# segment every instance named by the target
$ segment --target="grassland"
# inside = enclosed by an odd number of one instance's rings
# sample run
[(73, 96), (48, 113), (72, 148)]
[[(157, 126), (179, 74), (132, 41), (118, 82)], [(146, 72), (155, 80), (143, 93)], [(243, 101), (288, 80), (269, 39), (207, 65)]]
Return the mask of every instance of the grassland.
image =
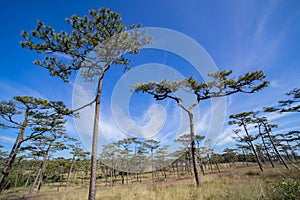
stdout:
[[(114, 187), (104, 186), (99, 186), (97, 192), (97, 199), (114, 200), (173, 200), (177, 200), (226, 199), (234, 199), (232, 200), (245, 199), (300, 199), (300, 172), (295, 169), (287, 170), (279, 165), (274, 168), (266, 168), (264, 172), (260, 172), (256, 166), (242, 167), (237, 167), (225, 169), (220, 173), (215, 172), (201, 177), (202, 185), (200, 188), (195, 187), (193, 179), (169, 180), (162, 182), (138, 184), (120, 185)], [(7, 191), (0, 195), (0, 199), (34, 199), (53, 200), (57, 199), (64, 200), (82, 200), (87, 199), (88, 190), (88, 184), (83, 188), (70, 188), (66, 192), (63, 188), (58, 191), (50, 187), (45, 186), (39, 195), (34, 196), (30, 198), (21, 198), (25, 194), (21, 188), (17, 192)]]

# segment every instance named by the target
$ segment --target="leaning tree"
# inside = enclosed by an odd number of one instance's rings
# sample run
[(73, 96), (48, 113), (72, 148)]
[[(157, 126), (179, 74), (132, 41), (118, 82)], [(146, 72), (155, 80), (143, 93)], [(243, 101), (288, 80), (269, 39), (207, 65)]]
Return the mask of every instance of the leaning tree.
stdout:
[(37, 148), (43, 156), (43, 158), (38, 170), (37, 171), (35, 178), (27, 195), (27, 196), (31, 196), (34, 190), (34, 189), (36, 185), (38, 194), (40, 190), (42, 185), (44, 175), (47, 165), (47, 161), (49, 158), (51, 153), (62, 150), (66, 149), (66, 146), (63, 144), (66, 142), (64, 137), (65, 133), (64, 131), (56, 131), (54, 132), (49, 132), (51, 133), (44, 136), (42, 136), (36, 137), (32, 143), (30, 143), (30, 146)]
[(96, 181), (97, 159), (98, 129), (100, 110), (100, 102), (104, 77), (107, 71), (114, 65), (119, 65), (124, 66), (127, 70), (130, 66), (130, 61), (122, 54), (127, 53), (138, 53), (140, 47), (151, 42), (151, 38), (146, 35), (145, 31), (138, 31), (137, 29), (140, 25), (132, 25), (127, 32), (126, 26), (122, 23), (120, 14), (105, 8), (97, 10), (90, 10), (88, 15), (81, 17), (74, 15), (70, 18), (65, 19), (71, 27), (71, 32), (67, 33), (66, 31), (56, 32), (53, 27), (44, 24), (43, 22), (39, 21), (36, 29), (29, 32), (23, 30), (22, 35), (25, 41), (21, 43), (22, 47), (27, 48), (45, 56), (41, 59), (34, 62), (38, 66), (45, 68), (49, 71), (51, 76), (57, 76), (63, 79), (63, 81), (68, 82), (71, 74), (80, 70), (80, 74), (87, 81), (93, 81), (97, 82), (97, 88), (96, 95), (93, 101), (88, 104), (81, 107), (81, 109), (89, 105), (95, 104), (95, 108), (93, 134), (92, 150), (91, 159), (91, 171), (89, 195), (89, 199), (95, 199), (96, 195)]
[(244, 137), (243, 137), (238, 134), (241, 130), (240, 129), (234, 130), (234, 133), (237, 135), (241, 142), (245, 142), (248, 144), (252, 151), (258, 164), (261, 171), (263, 171), (263, 166), (261, 161), (259, 157), (255, 147), (253, 143), (253, 141), (257, 139), (258, 137), (259, 136), (254, 137), (254, 136), (250, 134), (248, 129), (249, 125), (253, 125), (254, 121), (253, 116), (254, 118), (255, 112), (243, 112), (241, 113), (230, 115), (230, 117), (231, 121), (228, 122), (230, 126), (231, 125), (238, 125), (240, 128), (241, 126), (246, 134)]
[(266, 117), (259, 117), (255, 116), (255, 120), (256, 122), (264, 127), (264, 130), (269, 139), (270, 143), (271, 142), (273, 149), (275, 153), (278, 158), (287, 169), (289, 170), (289, 168), (284, 159), (279, 152), (272, 135), (271, 132), (272, 128), (276, 128), (279, 127), (275, 124), (270, 124), (267, 119)]
[(258, 136), (261, 138), (263, 147), (270, 162), (273, 168), (275, 167), (274, 164), (272, 160), (271, 154), (269, 152), (269, 147), (268, 147), (266, 142), (265, 139), (266, 135), (265, 137), (266, 132), (265, 130), (267, 129), (263, 128), (264, 126), (259, 120), (255, 120), (255, 121), (257, 125), (254, 127), (258, 129)]
[(71, 162), (69, 166), (67, 178), (66, 185), (66, 189), (68, 188), (69, 184), (71, 181), (71, 175), (73, 171), (74, 165), (77, 163), (75, 162), (81, 158), (79, 157), (83, 157), (90, 154), (90, 153), (83, 150), (85, 149), (81, 148), (81, 143), (79, 142), (77, 142), (77, 140), (73, 138), (70, 138), (71, 141), (75, 142), (74, 144), (72, 143), (68, 144), (67, 147), (68, 148), (70, 149), (70, 154), (74, 155), (72, 157), (72, 158)]
[(63, 102), (59, 101), (50, 101), (38, 98), (27, 96), (16, 96), (13, 100), (0, 102), (0, 127), (4, 128), (13, 129), (18, 132), (16, 139), (8, 157), (5, 162), (4, 167), (0, 176), (0, 193), (4, 188), (6, 179), (11, 171), (17, 155), (21, 149), (21, 145), (25, 142), (31, 141), (37, 137), (43, 136), (46, 132), (54, 132), (59, 131), (63, 128), (66, 121), (65, 117), (73, 114), (73, 112), (67, 108)]
[[(213, 98), (221, 97), (231, 95), (235, 93), (241, 92), (246, 93), (252, 93), (256, 92), (260, 90), (268, 85), (268, 81), (264, 81), (265, 75), (262, 71), (258, 71), (250, 73), (240, 76), (236, 79), (230, 77), (232, 71), (218, 71), (218, 72), (207, 74), (212, 79), (209, 81), (200, 83), (192, 77), (184, 79), (180, 81), (171, 81), (163, 80), (160, 82), (137, 83), (133, 86), (135, 92), (147, 93), (153, 96), (157, 100), (163, 100), (168, 98), (173, 100), (188, 114), (190, 127), (189, 126), (190, 133), (191, 151), (192, 155), (193, 167), (194, 174), (197, 186), (200, 186), (201, 184), (199, 177), (197, 168), (197, 164), (195, 152), (196, 151), (195, 144), (194, 117), (193, 110), (201, 101)], [(182, 90), (195, 95), (195, 101), (190, 105), (185, 105), (182, 99), (174, 93), (180, 90)]]

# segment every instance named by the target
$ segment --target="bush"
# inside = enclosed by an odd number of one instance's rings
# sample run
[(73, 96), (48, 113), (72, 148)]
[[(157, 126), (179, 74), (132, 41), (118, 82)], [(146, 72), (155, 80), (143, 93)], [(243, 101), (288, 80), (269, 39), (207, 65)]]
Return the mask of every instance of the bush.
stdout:
[(288, 200), (293, 200), (300, 199), (300, 180), (290, 180), (286, 181), (282, 181), (279, 186), (282, 191), (282, 195), (283, 199)]
[(298, 180), (288, 179), (290, 180), (284, 180), (279, 183), (271, 185), (272, 191), (269, 191), (269, 199), (292, 200), (300, 200), (300, 179)]

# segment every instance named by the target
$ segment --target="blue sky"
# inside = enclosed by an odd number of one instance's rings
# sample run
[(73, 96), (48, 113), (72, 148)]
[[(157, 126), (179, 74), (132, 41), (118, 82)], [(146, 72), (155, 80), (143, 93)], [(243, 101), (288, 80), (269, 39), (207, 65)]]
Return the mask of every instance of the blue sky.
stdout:
[[(300, 37), (300, 4), (298, 0), (290, 1), (279, 0), (269, 1), (240, 0), (224, 1), (219, 0), (209, 1), (188, 0), (184, 1), (172, 0), (153, 0), (149, 1), (125, 0), (85, 1), (87, 2), (71, 1), (45, 0), (13, 1), (0, 1), (1, 35), (0, 43), (2, 47), (1, 56), (0, 91), (0, 100), (8, 100), (17, 95), (30, 95), (55, 100), (53, 99), (63, 100), (68, 106), (72, 107), (72, 95), (75, 79), (75, 74), (69, 83), (64, 83), (58, 78), (49, 76), (47, 70), (39, 68), (33, 64), (33, 60), (37, 58), (36, 54), (20, 47), (21, 30), (31, 30), (35, 28), (38, 19), (54, 27), (57, 31), (64, 30), (70, 30), (64, 19), (74, 14), (81, 16), (87, 14), (88, 10), (107, 7), (122, 14), (123, 23), (128, 26), (137, 23), (142, 23), (144, 27), (159, 27), (171, 29), (182, 33), (192, 38), (200, 44), (208, 53), (220, 70), (233, 70), (236, 75), (250, 71), (263, 70), (270, 82), (270, 86), (257, 94), (251, 95), (239, 94), (226, 99), (226, 120), (230, 114), (246, 111), (260, 109), (265, 106), (272, 105), (284, 98), (284, 93), (300, 85)], [(167, 52), (144, 49), (139, 55), (132, 58), (135, 66), (150, 63), (160, 63), (174, 68), (186, 77), (192, 75), (201, 78), (189, 63), (175, 55)], [(123, 137), (115, 123), (111, 111), (111, 95), (116, 83), (123, 74), (121, 69), (112, 69), (108, 74), (104, 83), (103, 104), (101, 113), (102, 125), (102, 131), (114, 138)], [(134, 95), (130, 101), (129, 110), (135, 123), (146, 126), (150, 119), (148, 109), (156, 103), (150, 96)], [(159, 105), (164, 106), (169, 117), (161, 134), (167, 134), (178, 128), (179, 111), (174, 103), (167, 101), (159, 102)], [(293, 129), (299, 129), (298, 116), (294, 114), (285, 115), (269, 114), (269, 119), (280, 126), (276, 131), (287, 131)], [(200, 103), (200, 115), (197, 127), (199, 132), (204, 133), (208, 128), (204, 126), (210, 123), (210, 102)], [(233, 147), (232, 128), (225, 124), (222, 132), (217, 140), (216, 152), (227, 146)], [(0, 144), (9, 149), (16, 135), (12, 132), (6, 130), (0, 132)], [(67, 125), (69, 134), (78, 138), (86, 133), (77, 133), (72, 120)], [(159, 112), (152, 116), (159, 119), (165, 115)], [(85, 143), (89, 143), (89, 134), (84, 138)], [(78, 128), (88, 130), (88, 124)]]

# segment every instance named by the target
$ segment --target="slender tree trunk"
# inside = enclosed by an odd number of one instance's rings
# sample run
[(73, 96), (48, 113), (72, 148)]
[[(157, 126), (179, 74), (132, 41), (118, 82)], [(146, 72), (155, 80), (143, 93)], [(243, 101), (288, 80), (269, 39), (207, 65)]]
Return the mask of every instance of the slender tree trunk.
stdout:
[(261, 171), (263, 171), (263, 166), (254, 147), (254, 146), (250, 138), (250, 136), (247, 129), (245, 124), (243, 124), (243, 127), (246, 133), (248, 138), (249, 138), (249, 143), (252, 150), (255, 156), (257, 162)]
[(38, 172), (35, 179), (34, 180), (33, 184), (32, 185), (28, 194), (27, 195), (27, 196), (31, 196), (32, 193), (37, 182), (41, 172), (41, 168), (39, 168)]
[(14, 185), (13, 192), (15, 192), (17, 186), (18, 178), (19, 180), (18, 176), (19, 178), (18, 171), (19, 171), (17, 168), (16, 173)]
[(21, 143), (22, 143), (26, 127), (27, 127), (28, 121), (28, 109), (25, 114), (25, 117), (19, 132), (16, 140), (8, 158), (7, 159), (1, 174), (0, 179), (0, 195), (5, 186), (5, 182), (7, 178), (11, 171), (13, 163), (14, 163), (17, 155), (20, 149)]
[[(114, 168), (112, 167), (110, 171), (110, 177), (111, 183), (111, 187), (113, 187), (113, 172)], [(112, 166), (113, 166), (113, 165), (112, 164)]]
[(215, 164), (219, 173), (221, 173), (219, 166), (219, 165), (216, 161)]
[(39, 177), (37, 187), (37, 193), (39, 193), (41, 188), (44, 174), (43, 170), (42, 170)]
[(84, 185), (84, 178), (85, 176), (84, 177), (84, 173), (85, 175), (84, 170), (82, 170), (81, 177), (81, 187), (85, 186)]
[(295, 161), (297, 161), (297, 158), (295, 153), (288, 141), (286, 140), (288, 146), (290, 150), (293, 157), (294, 157)]
[(41, 170), (42, 168), (41, 172), (40, 177), (38, 184), (38, 191), (39, 193), (42, 184), (43, 178), (44, 173), (46, 169), (48, 156), (51, 148), (52, 147), (52, 143), (51, 141), (47, 149), (43, 160)]
[(71, 176), (73, 168), (73, 165), (75, 161), (75, 154), (72, 159), (71, 165), (70, 165), (67, 177), (66, 188), (67, 189), (69, 185), (70, 179), (71, 181)]
[(189, 153), (189, 151), (185, 153), (185, 165), (184, 170), (185, 168), (185, 173), (191, 176), (192, 176), (192, 173), (190, 169), (190, 160), (188, 155)]
[[(212, 164), (210, 158), (208, 156), (208, 161), (209, 167), (212, 173), (213, 169)], [(232, 164), (234, 163), (232, 162), (231, 162)], [(230, 162), (230, 161), (229, 160), (229, 162)]]
[(188, 114), (190, 122), (190, 131), (191, 147), (192, 158), (193, 168), (194, 174), (197, 187), (199, 187), (201, 185), (201, 181), (199, 177), (197, 166), (196, 153), (195, 143), (194, 128), (194, 121), (192, 112), (190, 112), (192, 111), (188, 112)]
[(30, 180), (32, 172), (33, 169), (35, 164), (32, 164), (30, 168), (30, 172), (29, 173), (25, 184), (24, 187), (27, 187), (30, 182)]
[(0, 194), (4, 188), (6, 180), (12, 169), (12, 166), (15, 161), (17, 154), (19, 151), (21, 143), (18, 141), (16, 141), (16, 147), (14, 147), (15, 149), (14, 148), (10, 154), (9, 158), (8, 158), (4, 167), (2, 171), (2, 173), (0, 177)]
[(151, 168), (152, 180), (152, 184), (154, 181), (154, 172), (153, 159), (153, 150), (151, 147)]
[(200, 168), (202, 172), (203, 176), (205, 176), (205, 170), (204, 169), (202, 161), (200, 164)]
[(244, 157), (244, 161), (246, 165), (247, 167), (248, 165), (247, 158), (248, 156), (245, 151), (246, 150), (242, 149)]
[(199, 163), (200, 161), (199, 165), (200, 163), (200, 169), (204, 177), (205, 173), (202, 160), (201, 157), (200, 147), (200, 143), (198, 141), (197, 146), (198, 144), (198, 152), (196, 148), (196, 152), (198, 153)]
[(177, 178), (179, 179), (180, 178), (179, 167), (178, 163), (179, 161), (177, 159), (176, 164), (176, 168)]
[(261, 132), (261, 127), (259, 124), (259, 133), (262, 139), (263, 144), (268, 158), (273, 168), (275, 167), (273, 163), (272, 159), (270, 155), (266, 144), (262, 133)]
[(27, 186), (29, 183), (32, 171), (30, 171), (27, 177), (26, 183), (25, 183), (24, 187), (28, 187)]
[(289, 171), (289, 168), (286, 163), (285, 161), (278, 150), (273, 140), (268, 127), (267, 126), (264, 122), (262, 122), (264, 126), (270, 141), (273, 147), (273, 148), (277, 155), (280, 160)]
[(28, 194), (27, 195), (27, 196), (31, 196), (33, 192), (34, 188), (38, 181), (38, 189), (39, 191), (40, 187), (42, 181), (43, 175), (44, 170), (45, 172), (46, 167), (46, 163), (50, 149), (51, 149), (52, 143), (50, 143), (45, 153), (44, 157), (37, 174), (33, 183)]
[(286, 148), (284, 148), (283, 151), (285, 154), (288, 160), (291, 161), (290, 155), (289, 154)]
[(124, 185), (124, 172), (122, 172), (121, 175), (122, 181), (122, 185)]
[[(174, 177), (175, 178), (176, 177), (175, 164), (176, 163), (172, 163), (172, 169)], [(170, 170), (170, 172), (171, 172), (171, 171)]]
[(96, 190), (97, 162), (97, 155), (98, 135), (98, 131), (100, 112), (100, 102), (102, 89), (103, 79), (103, 75), (104, 75), (103, 73), (99, 80), (98, 84), (96, 97), (95, 102), (96, 100), (95, 111), (94, 121), (93, 136), (92, 150), (91, 159), (91, 173), (90, 180), (89, 195), (88, 199), (91, 200), (95, 200), (96, 198)]
[(128, 185), (129, 173), (129, 168), (128, 157), (128, 153), (126, 156), (126, 185)]

